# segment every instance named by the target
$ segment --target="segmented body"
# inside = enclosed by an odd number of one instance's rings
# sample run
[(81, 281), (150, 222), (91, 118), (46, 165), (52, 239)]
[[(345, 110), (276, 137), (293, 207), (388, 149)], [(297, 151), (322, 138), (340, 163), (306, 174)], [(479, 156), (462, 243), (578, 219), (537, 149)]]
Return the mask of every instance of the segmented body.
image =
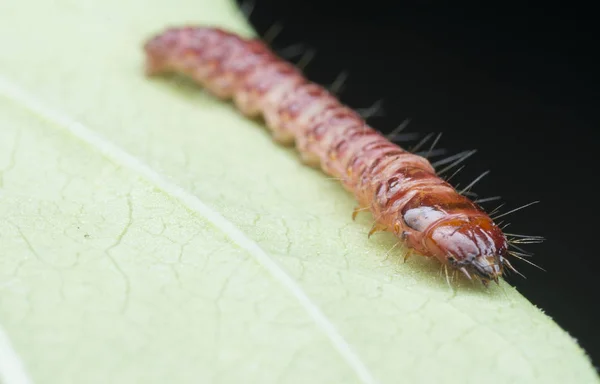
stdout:
[(370, 210), (377, 222), (372, 231), (383, 230), (392, 232), (409, 248), (424, 256), (435, 257), (443, 264), (460, 270), (469, 277), (474, 274), (487, 284), (489, 280), (497, 281), (506, 266), (511, 267), (506, 259), (507, 239), (501, 230), (480, 207), (458, 192), (448, 183), (439, 177), (427, 159), (406, 151), (366, 124), (359, 114), (341, 103), (324, 88), (307, 80), (295, 66), (279, 58), (258, 39), (245, 39), (237, 35), (217, 28), (203, 27), (182, 27), (169, 29), (148, 41), (144, 47), (147, 57), (147, 75), (171, 72), (187, 75), (220, 99), (232, 99), (242, 113), (250, 117), (263, 116), (276, 141), (282, 144), (295, 144), (304, 162), (314, 166), (319, 165), (325, 173), (341, 180), (344, 187), (355, 195), (361, 209)]

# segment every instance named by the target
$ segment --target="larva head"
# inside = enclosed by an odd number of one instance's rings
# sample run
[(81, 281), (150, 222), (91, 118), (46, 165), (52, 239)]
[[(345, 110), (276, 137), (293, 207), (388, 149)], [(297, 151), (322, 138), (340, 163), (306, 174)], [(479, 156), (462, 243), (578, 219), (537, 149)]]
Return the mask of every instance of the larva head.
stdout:
[(507, 241), (500, 228), (496, 226), (490, 218), (485, 215), (466, 216), (460, 215), (441, 220), (430, 228), (422, 239), (424, 247), (436, 256), (441, 262), (459, 270), (468, 277), (475, 274), (486, 286), (489, 281), (497, 281), (503, 274), (503, 268), (507, 251)]
[(435, 204), (428, 201), (433, 195), (425, 195), (413, 200), (405, 208), (402, 215), (402, 221), (415, 232), (406, 234), (410, 246), (428, 256), (434, 256), (443, 264), (448, 265), (460, 271), (468, 277), (477, 276), (485, 285), (490, 281), (498, 282), (499, 277), (503, 275), (503, 265), (510, 266), (506, 259), (508, 245), (506, 238), (502, 232), (487, 215), (465, 199), (456, 201), (449, 200), (445, 205)]

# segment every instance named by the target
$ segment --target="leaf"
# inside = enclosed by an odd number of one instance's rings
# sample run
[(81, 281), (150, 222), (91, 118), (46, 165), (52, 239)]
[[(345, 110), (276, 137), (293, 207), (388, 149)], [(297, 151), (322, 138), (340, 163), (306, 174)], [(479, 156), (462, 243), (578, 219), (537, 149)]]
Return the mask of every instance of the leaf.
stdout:
[(488, 290), (462, 284), (455, 293), (448, 288), (437, 264), (416, 257), (403, 265), (399, 251), (385, 257), (395, 240), (384, 233), (367, 240), (370, 217), (363, 215), (354, 223), (350, 218), (354, 200), (334, 181), (300, 163), (295, 152), (275, 145), (263, 127), (240, 116), (232, 107), (178, 80), (148, 80), (143, 75), (142, 43), (167, 26), (187, 23), (220, 25), (250, 36), (252, 32), (232, 3), (224, 0), (79, 1), (61, 0), (49, 2), (27, 0), (4, 4), (0, 43), (0, 241), (0, 377), (6, 383), (82, 383), (205, 383), (283, 383), (512, 382), (532, 383), (599, 382), (591, 363), (572, 338), (506, 283)]

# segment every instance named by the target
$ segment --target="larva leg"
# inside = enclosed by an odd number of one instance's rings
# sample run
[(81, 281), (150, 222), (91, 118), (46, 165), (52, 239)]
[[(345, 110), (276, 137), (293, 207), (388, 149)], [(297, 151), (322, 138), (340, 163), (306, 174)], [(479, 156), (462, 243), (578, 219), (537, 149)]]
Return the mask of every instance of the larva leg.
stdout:
[(249, 118), (257, 118), (262, 117), (262, 111), (259, 107), (256, 102), (256, 96), (244, 90), (240, 90), (233, 95), (233, 101), (235, 105), (241, 113), (245, 116)]
[(359, 213), (367, 210), (369, 208), (367, 207), (362, 207), (358, 206), (353, 209), (352, 216), (353, 221), (355, 221), (356, 218)]
[(320, 166), (320, 158), (317, 156), (309, 152), (300, 152), (300, 156), (302, 163), (308, 166), (313, 167), (315, 168)]
[(296, 142), (296, 148), (299, 152), (302, 163), (308, 166), (313, 167), (319, 167), (321, 163), (320, 157), (309, 149), (308, 141), (303, 138), (299, 138)]
[[(215, 81), (204, 81), (203, 86), (207, 91), (217, 98), (223, 101), (228, 100), (232, 98), (234, 94), (233, 85), (235, 78), (233, 74), (224, 74), (213, 80)], [(198, 77), (201, 79), (203, 77)], [(200, 82), (198, 79), (196, 81)]]
[(272, 137), (274, 141), (280, 145), (288, 147), (293, 145), (295, 141), (295, 138), (291, 133), (280, 130), (276, 129), (272, 131)]
[(378, 222), (376, 222), (372, 227), (368, 234), (368, 238), (370, 238), (374, 233), (387, 230), (387, 226), (384, 225)]

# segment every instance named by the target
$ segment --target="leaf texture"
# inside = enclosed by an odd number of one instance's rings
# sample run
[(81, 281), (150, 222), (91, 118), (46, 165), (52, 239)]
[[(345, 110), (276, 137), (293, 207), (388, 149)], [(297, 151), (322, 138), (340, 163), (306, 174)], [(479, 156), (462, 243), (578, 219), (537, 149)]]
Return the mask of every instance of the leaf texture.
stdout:
[(150, 80), (143, 76), (142, 42), (167, 26), (189, 23), (222, 26), (246, 35), (253, 34), (232, 2), (222, 0), (42, 1), (28, 0), (6, 4), (0, 33), (0, 378), (5, 383), (362, 383), (479, 383), (598, 383), (598, 378), (588, 358), (568, 334), (506, 283), (488, 290), (466, 284), (450, 291), (435, 262), (414, 258), (404, 264), (398, 248), (386, 256), (395, 239), (383, 233), (367, 240), (371, 219), (366, 213), (354, 223), (350, 218), (354, 200), (338, 183), (301, 164), (293, 150), (276, 146), (260, 123), (246, 120), (229, 105), (178, 79)]

